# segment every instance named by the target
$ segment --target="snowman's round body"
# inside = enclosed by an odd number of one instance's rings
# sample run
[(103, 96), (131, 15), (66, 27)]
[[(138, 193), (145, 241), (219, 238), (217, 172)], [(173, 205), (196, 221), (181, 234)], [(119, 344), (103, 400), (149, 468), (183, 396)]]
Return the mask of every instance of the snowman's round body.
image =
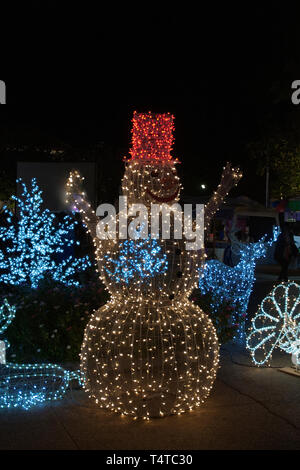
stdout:
[[(183, 412), (199, 406), (208, 395), (214, 381), (218, 364), (218, 343), (214, 327), (210, 319), (197, 307), (188, 298), (198, 279), (199, 255), (185, 250), (185, 240), (175, 238), (171, 228), (171, 239), (165, 240), (160, 237), (133, 240), (127, 239), (102, 240), (98, 242), (97, 254), (100, 276), (112, 295), (111, 301), (94, 313), (86, 328), (81, 353), (81, 368), (86, 391), (102, 407), (135, 417), (148, 418)], [(180, 186), (174, 162), (148, 162), (132, 161), (127, 166), (122, 186), (123, 192), (128, 198), (128, 205), (143, 202), (150, 210), (151, 204), (174, 204), (179, 198)], [(121, 219), (118, 215), (117, 229)]]
[(218, 361), (218, 346), (214, 328), (209, 318), (189, 301), (174, 301), (164, 302), (141, 299), (134, 301), (120, 296), (110, 301), (93, 315), (87, 326), (82, 347), (81, 362), (85, 389), (96, 402), (101, 407), (127, 415), (144, 418), (164, 416), (193, 409), (201, 404), (208, 395), (214, 382)]

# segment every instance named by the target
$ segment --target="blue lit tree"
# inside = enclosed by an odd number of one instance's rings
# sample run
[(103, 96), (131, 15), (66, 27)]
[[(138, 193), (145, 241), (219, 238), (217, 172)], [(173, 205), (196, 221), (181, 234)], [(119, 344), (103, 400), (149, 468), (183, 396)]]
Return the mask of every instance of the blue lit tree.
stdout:
[(69, 285), (78, 285), (78, 281), (74, 279), (75, 274), (86, 269), (91, 264), (88, 257), (74, 258), (71, 254), (67, 259), (59, 260), (66, 248), (79, 243), (70, 236), (77, 222), (70, 216), (65, 216), (62, 222), (57, 222), (55, 215), (47, 209), (42, 209), (42, 193), (37, 184), (37, 180), (33, 177), (30, 191), (21, 179), (16, 181), (22, 184), (23, 190), (20, 198), (13, 196), (19, 210), (19, 219), (14, 221), (13, 215), (9, 209), (4, 208), (4, 216), (6, 216), (6, 223), (0, 227), (0, 237), (1, 241), (0, 254), (0, 282), (16, 285), (28, 285), (35, 289), (45, 276), (50, 276), (53, 280), (62, 282)]

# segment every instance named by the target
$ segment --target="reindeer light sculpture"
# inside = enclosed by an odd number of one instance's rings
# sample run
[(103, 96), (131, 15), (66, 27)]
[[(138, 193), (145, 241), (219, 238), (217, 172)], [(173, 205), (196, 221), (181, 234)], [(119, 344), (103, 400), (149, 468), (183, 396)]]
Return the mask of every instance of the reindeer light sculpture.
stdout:
[(240, 324), (241, 318), (245, 320), (250, 296), (255, 280), (255, 268), (257, 260), (265, 256), (267, 252), (267, 248), (276, 241), (279, 234), (279, 227), (273, 228), (273, 236), (271, 240), (266, 242), (266, 235), (255, 243), (246, 244), (233, 241), (233, 251), (238, 254), (240, 259), (237, 265), (233, 267), (228, 266), (217, 260), (210, 260), (206, 263), (199, 281), (199, 285), (200, 291), (204, 294), (211, 290), (214, 292), (214, 300), (217, 304), (222, 302), (226, 299), (231, 301), (235, 310), (233, 322), (239, 324), (236, 335), (234, 339), (244, 345), (246, 336), (244, 322)]

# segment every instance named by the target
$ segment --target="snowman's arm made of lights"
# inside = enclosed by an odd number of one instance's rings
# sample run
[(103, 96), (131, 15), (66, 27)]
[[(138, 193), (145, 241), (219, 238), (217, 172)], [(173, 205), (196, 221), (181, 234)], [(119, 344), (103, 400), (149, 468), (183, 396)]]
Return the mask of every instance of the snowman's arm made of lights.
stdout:
[(215, 214), (231, 189), (238, 184), (239, 180), (242, 178), (242, 174), (239, 168), (233, 168), (229, 162), (228, 162), (224, 168), (222, 173), (221, 180), (216, 190), (205, 207), (205, 211), (204, 220), (205, 229), (206, 231), (209, 227), (212, 219)]
[(96, 247), (98, 239), (96, 235), (96, 227), (98, 222), (97, 217), (91, 206), (91, 204), (85, 199), (86, 195), (83, 190), (82, 183), (84, 179), (77, 170), (72, 170), (69, 175), (66, 185), (66, 202), (71, 208), (75, 209), (81, 213), (83, 222), (86, 226), (88, 231), (92, 237)]

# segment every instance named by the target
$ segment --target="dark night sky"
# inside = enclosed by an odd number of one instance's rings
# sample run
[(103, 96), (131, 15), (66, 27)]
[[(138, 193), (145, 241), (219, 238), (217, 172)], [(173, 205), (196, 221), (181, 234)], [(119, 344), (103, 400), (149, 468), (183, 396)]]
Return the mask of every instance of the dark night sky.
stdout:
[(300, 77), (300, 64), (298, 12), (284, 7), (246, 5), (220, 7), (216, 4), (200, 11), (189, 7), (162, 9), (149, 4), (149, 10), (125, 6), (120, 9), (116, 4), (110, 9), (97, 10), (90, 1), (73, 6), (68, 2), (31, 2), (6, 16), (7, 29), (1, 32), (2, 44), (6, 45), (1, 64), (1, 79), (6, 80), (8, 105), (0, 109), (0, 143), (4, 144), (8, 136), (22, 140), (26, 133), (39, 139), (42, 134), (74, 144), (102, 140), (124, 154), (129, 149), (130, 121), (133, 109), (160, 112), (170, 111), (175, 114), (176, 142), (174, 153), (182, 161), (181, 170), (186, 193), (191, 195), (202, 181), (208, 182), (210, 191), (218, 181), (222, 165), (228, 159), (241, 165), (245, 175), (236, 192), (263, 200), (264, 182), (256, 177), (253, 163), (248, 160), (245, 151), (245, 144), (260, 135), (269, 121), (280, 121), (285, 112), (292, 106), (288, 98), (280, 102), (279, 95), (289, 96), (291, 82)]

